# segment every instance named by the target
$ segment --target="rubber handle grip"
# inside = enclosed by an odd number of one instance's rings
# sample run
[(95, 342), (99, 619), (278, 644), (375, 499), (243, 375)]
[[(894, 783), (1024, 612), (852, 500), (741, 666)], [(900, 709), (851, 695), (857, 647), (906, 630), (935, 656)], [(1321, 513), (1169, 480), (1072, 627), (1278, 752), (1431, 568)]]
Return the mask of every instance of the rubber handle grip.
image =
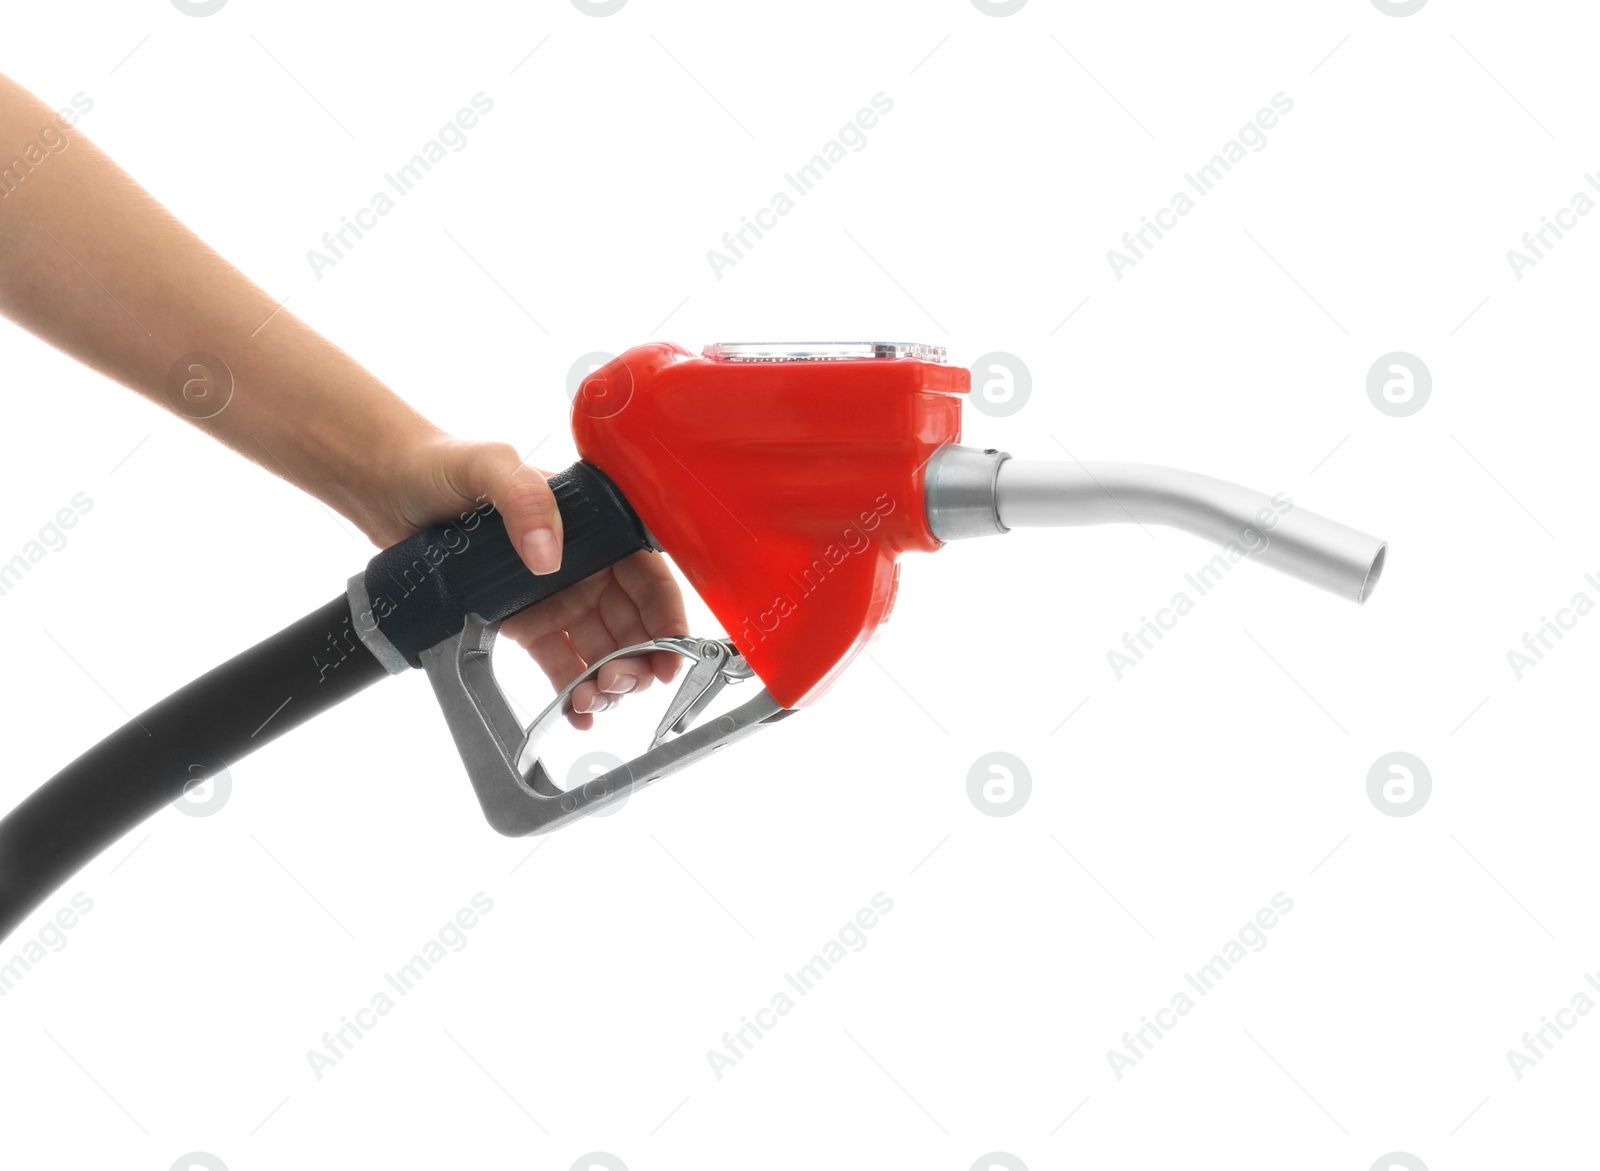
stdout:
[(502, 516), (488, 504), (450, 523), (433, 525), (375, 555), (365, 571), (364, 582), (378, 629), (413, 667), (420, 666), (420, 654), (460, 631), (469, 612), (495, 622), (545, 599), (639, 551), (657, 549), (647, 530), (612, 481), (592, 465), (580, 462), (548, 478), (565, 528), (561, 568), (552, 575), (533, 575), (507, 536)]

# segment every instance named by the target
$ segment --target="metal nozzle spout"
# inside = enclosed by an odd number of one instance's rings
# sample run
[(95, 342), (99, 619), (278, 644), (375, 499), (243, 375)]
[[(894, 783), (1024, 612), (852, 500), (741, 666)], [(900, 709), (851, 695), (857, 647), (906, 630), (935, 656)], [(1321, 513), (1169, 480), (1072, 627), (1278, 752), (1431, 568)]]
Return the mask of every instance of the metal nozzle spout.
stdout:
[(1364, 602), (1383, 573), (1386, 542), (1299, 507), (1282, 494), (1275, 497), (1197, 473), (1150, 465), (1013, 460), (1000, 453), (951, 446), (934, 455), (926, 477), (930, 526), (941, 539), (1001, 532), (1018, 527), (1072, 526), (1116, 523), (1169, 526), (1240, 551), (1251, 559), (1359, 603)]

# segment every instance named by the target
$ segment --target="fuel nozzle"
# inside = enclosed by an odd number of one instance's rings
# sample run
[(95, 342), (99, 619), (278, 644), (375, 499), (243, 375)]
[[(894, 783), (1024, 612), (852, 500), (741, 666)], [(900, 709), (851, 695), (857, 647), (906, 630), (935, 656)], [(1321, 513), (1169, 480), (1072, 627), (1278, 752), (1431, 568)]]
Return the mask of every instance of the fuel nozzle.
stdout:
[(930, 459), (924, 484), (929, 527), (942, 540), (1000, 534), (1013, 528), (1075, 526), (1121, 523), (1168, 526), (1244, 552), (1248, 558), (1358, 603), (1365, 602), (1383, 571), (1387, 545), (1384, 541), (1299, 507), (1282, 494), (1273, 496), (1198, 473), (1145, 464), (1013, 460), (1006, 453), (947, 444)]

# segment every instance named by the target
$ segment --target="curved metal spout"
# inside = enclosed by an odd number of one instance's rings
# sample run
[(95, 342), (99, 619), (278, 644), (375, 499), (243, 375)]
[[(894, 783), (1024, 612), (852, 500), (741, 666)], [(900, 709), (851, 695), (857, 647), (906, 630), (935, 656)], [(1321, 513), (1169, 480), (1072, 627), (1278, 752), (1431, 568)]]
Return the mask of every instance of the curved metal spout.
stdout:
[(929, 522), (940, 539), (1004, 532), (1016, 527), (1050, 527), (1124, 523), (1168, 526), (1198, 536), (1292, 576), (1361, 604), (1368, 597), (1383, 572), (1386, 542), (1300, 507), (1284, 494), (1272, 496), (1201, 474), (1152, 465), (1013, 460), (1001, 453), (951, 446), (940, 450), (929, 464), (926, 482)]

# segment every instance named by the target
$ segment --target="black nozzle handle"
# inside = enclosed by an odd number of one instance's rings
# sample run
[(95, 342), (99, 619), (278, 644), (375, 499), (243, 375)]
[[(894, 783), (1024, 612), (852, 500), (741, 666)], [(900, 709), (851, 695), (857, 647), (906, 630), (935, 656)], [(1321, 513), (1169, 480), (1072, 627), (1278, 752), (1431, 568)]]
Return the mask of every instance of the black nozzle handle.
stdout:
[(488, 621), (498, 621), (543, 600), (641, 550), (658, 550), (647, 530), (612, 481), (594, 466), (580, 461), (548, 478), (565, 528), (562, 562), (557, 573), (536, 576), (528, 569), (506, 533), (502, 516), (488, 503), (451, 522), (433, 525), (375, 555), (360, 578), (369, 612), (352, 615), (360, 631), (376, 630), (409, 666), (419, 667), (421, 653), (462, 630), (467, 614), (476, 614)]

